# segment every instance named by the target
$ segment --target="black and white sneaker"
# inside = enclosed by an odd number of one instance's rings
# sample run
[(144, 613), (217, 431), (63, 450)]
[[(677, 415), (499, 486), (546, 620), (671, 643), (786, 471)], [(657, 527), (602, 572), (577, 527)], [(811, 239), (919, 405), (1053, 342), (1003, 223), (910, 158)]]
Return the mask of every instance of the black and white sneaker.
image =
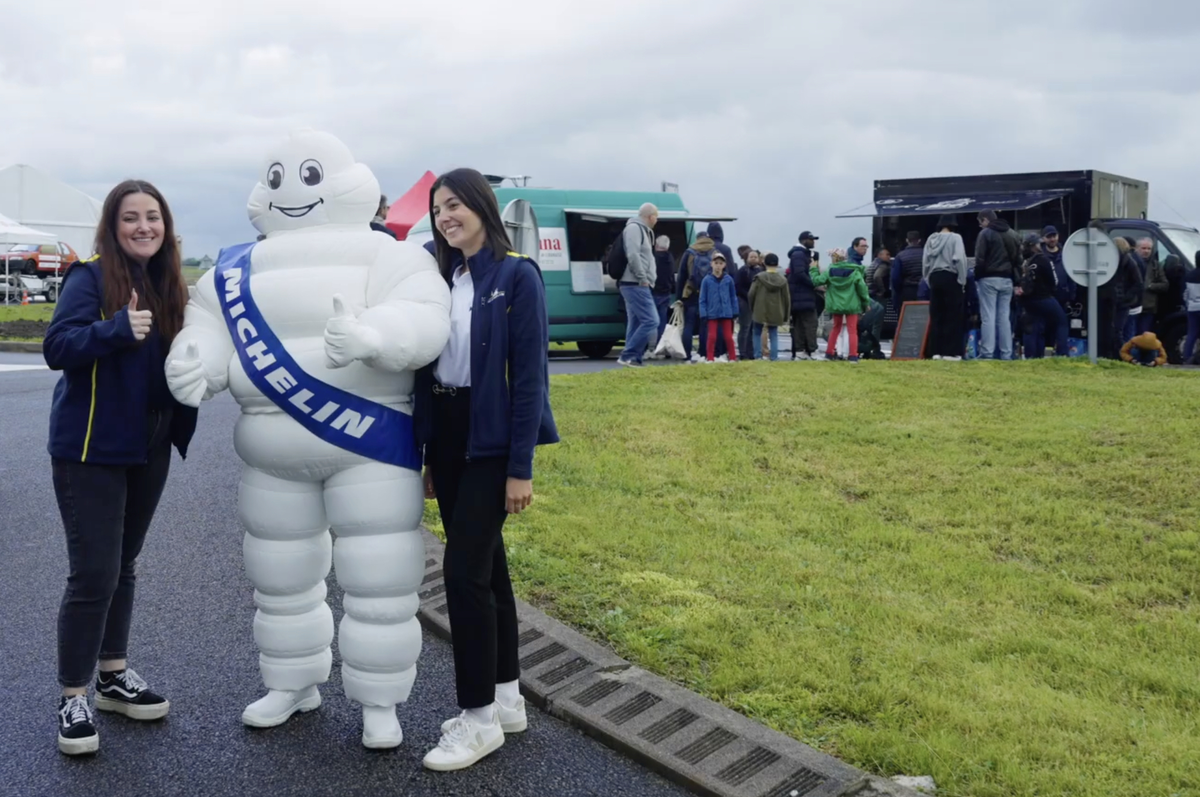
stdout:
[(131, 669), (127, 669), (115, 672), (101, 672), (96, 682), (96, 710), (120, 713), (134, 720), (148, 721), (161, 719), (166, 716), (169, 710), (169, 702), (164, 698), (150, 691), (146, 682)]
[(99, 748), (99, 738), (95, 727), (93, 714), (86, 694), (60, 698), (58, 714), (58, 746), (60, 751), (67, 755), (95, 754)]

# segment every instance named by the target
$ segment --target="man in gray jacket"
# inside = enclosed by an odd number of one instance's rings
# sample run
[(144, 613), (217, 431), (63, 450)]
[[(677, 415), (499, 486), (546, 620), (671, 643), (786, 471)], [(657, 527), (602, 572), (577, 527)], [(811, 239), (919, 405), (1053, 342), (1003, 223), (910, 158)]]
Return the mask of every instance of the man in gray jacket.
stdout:
[(656, 280), (656, 264), (653, 252), (654, 237), (652, 231), (658, 220), (658, 207), (647, 202), (639, 210), (638, 216), (627, 221), (623, 234), (623, 245), (628, 263), (619, 283), (619, 290), (624, 302), (627, 316), (626, 345), (618, 361), (623, 366), (640, 367), (648, 343), (658, 327), (658, 316), (651, 289)]

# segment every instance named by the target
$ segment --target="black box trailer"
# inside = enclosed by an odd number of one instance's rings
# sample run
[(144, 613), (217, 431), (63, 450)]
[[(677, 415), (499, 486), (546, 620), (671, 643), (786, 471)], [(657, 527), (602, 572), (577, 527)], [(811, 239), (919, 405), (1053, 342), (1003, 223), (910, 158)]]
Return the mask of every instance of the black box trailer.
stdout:
[(945, 213), (956, 216), (969, 256), (973, 258), (975, 241), (980, 229), (976, 219), (981, 210), (994, 210), (1020, 233), (1039, 232), (1048, 225), (1056, 226), (1062, 240), (1094, 219), (1145, 219), (1148, 211), (1149, 183), (1095, 170), (882, 180), (875, 181), (873, 201), (841, 215), (837, 218), (873, 218), (872, 256), (883, 247), (894, 253), (904, 248), (907, 232), (919, 232), (923, 240), (935, 231), (938, 218)]
[[(1167, 310), (1159, 320), (1159, 332), (1172, 362), (1180, 362), (1186, 328), (1186, 314), (1181, 306), (1183, 273), (1196, 266), (1196, 254), (1200, 247), (1200, 233), (1190, 227), (1147, 220), (1149, 183), (1096, 170), (883, 180), (874, 181), (874, 201), (837, 216), (841, 218), (873, 218), (872, 257), (884, 247), (894, 254), (904, 247), (908, 231), (916, 231), (923, 240), (936, 230), (937, 220), (944, 214), (954, 215), (971, 261), (980, 228), (976, 219), (982, 210), (994, 210), (1021, 234), (1040, 233), (1047, 225), (1055, 226), (1063, 243), (1071, 233), (1099, 220), (1108, 234), (1136, 240), (1147, 236), (1155, 241), (1160, 263), (1173, 253), (1181, 260), (1183, 268), (1171, 276), (1172, 287), (1166, 299)], [(1081, 296), (1067, 307), (1073, 336), (1086, 336), (1086, 296)], [(898, 316), (889, 305), (885, 314), (884, 338), (892, 336)]]

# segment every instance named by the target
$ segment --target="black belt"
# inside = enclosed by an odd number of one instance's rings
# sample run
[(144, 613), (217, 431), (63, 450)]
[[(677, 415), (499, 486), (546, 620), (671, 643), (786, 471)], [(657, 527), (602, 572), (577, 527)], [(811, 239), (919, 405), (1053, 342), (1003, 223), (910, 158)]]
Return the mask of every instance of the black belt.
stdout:
[(447, 396), (451, 397), (460, 396), (467, 396), (470, 392), (470, 387), (460, 387), (446, 386), (439, 383), (435, 382), (431, 390), (435, 396)]

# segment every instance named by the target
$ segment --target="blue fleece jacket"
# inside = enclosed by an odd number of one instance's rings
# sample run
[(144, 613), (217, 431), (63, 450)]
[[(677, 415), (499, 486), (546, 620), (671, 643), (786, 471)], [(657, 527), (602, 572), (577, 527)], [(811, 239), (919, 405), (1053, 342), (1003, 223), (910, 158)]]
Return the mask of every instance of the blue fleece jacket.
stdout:
[[(531, 479), (535, 446), (556, 443), (559, 439), (549, 400), (548, 357), (548, 318), (542, 274), (532, 259), (510, 252), (496, 259), (486, 247), (468, 260), (476, 292), (470, 328), (471, 380), (468, 458), (507, 457), (510, 478)], [(434, 436), (432, 409), (435, 362), (417, 372), (414, 400), (414, 428), (417, 441), (424, 449)]]
[(53, 318), (44, 336), (43, 355), (49, 368), (64, 372), (53, 392), (48, 447), (50, 457), (92, 464), (125, 466), (144, 464), (148, 457), (148, 415), (151, 410), (172, 410), (170, 439), (184, 457), (196, 426), (197, 410), (177, 403), (166, 388), (165, 367), (167, 348), (155, 327), (143, 342), (135, 341), (125, 307), (109, 318), (104, 318), (102, 273), (99, 258), (85, 262), (73, 264), (66, 272)]
[(699, 317), (706, 319), (732, 319), (738, 316), (738, 303), (733, 278), (727, 273), (723, 273), (719, 281), (714, 273), (707, 275), (701, 285)]

